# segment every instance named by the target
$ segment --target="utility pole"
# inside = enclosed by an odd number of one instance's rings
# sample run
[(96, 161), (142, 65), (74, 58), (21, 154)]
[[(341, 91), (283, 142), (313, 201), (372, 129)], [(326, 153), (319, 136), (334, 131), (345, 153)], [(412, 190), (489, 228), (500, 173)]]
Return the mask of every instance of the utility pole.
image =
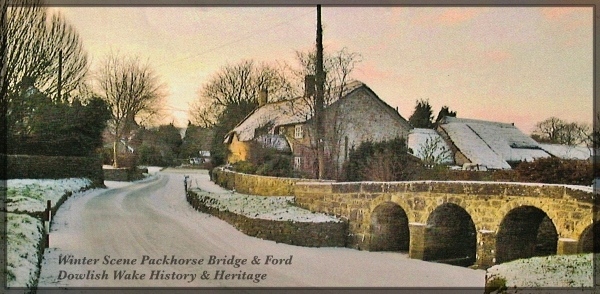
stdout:
[(322, 179), (324, 176), (325, 163), (324, 144), (323, 114), (324, 104), (324, 88), (325, 76), (323, 68), (323, 53), (322, 34), (321, 11), (321, 5), (317, 5), (317, 24), (316, 47), (317, 51), (316, 56), (316, 78), (315, 113), (316, 133), (317, 147), (318, 169), (317, 179)]
[(58, 81), (57, 90), (58, 100), (59, 102), (63, 102), (61, 93), (62, 89), (62, 50), (59, 50), (59, 58), (58, 77)]

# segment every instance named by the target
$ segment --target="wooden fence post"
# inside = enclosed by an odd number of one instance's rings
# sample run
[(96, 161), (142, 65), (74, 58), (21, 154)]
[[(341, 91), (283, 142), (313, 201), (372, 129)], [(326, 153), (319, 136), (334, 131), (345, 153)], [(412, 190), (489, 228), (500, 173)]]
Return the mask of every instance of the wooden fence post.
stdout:
[(46, 236), (45, 248), (49, 248), (50, 230), (50, 223), (52, 219), (51, 202), (51, 200), (47, 200), (47, 206), (45, 211), (44, 212), (43, 222), (45, 231), (46, 231)]

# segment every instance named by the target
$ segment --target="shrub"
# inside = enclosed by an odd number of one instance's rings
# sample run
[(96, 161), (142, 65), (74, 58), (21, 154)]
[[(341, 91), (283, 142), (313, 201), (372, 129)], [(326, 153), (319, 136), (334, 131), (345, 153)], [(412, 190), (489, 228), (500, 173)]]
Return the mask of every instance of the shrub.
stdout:
[(293, 177), (294, 175), (290, 157), (285, 155), (280, 155), (276, 156), (269, 157), (269, 160), (260, 165), (257, 169), (256, 172), (257, 175), (271, 176), (278, 177)]
[(237, 172), (248, 174), (253, 174), (256, 172), (257, 166), (252, 163), (248, 161), (238, 161), (232, 165), (232, 169)]
[(593, 180), (594, 175), (593, 171), (592, 164), (586, 161), (576, 160), (566, 160), (554, 157), (539, 159), (532, 162), (524, 162), (518, 165), (515, 170), (519, 181), (529, 182), (563, 184), (582, 185), (591, 185)]
[(349, 154), (349, 159), (344, 165), (344, 180), (351, 181), (390, 181), (409, 180), (416, 179), (423, 170), (423, 168), (418, 159), (408, 153), (408, 148), (403, 138), (397, 138), (392, 140), (374, 143), (368, 141), (363, 143), (356, 149), (352, 149)]

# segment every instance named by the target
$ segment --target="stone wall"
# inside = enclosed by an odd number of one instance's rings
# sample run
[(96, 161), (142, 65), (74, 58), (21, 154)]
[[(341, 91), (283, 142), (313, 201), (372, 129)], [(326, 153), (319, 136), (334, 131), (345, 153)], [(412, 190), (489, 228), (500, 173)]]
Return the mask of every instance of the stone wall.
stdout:
[(91, 180), (94, 186), (104, 186), (104, 176), (102, 166), (101, 158), (97, 157), (78, 157), (56, 156), (13, 155), (0, 155), (2, 161), (6, 163), (6, 174), (4, 175), (6, 179), (17, 179), (21, 178), (38, 179), (80, 178), (87, 178)]
[(347, 234), (347, 224), (344, 222), (337, 223), (327, 222), (316, 223), (312, 222), (302, 222), (282, 221), (250, 218), (242, 215), (227, 211), (224, 211), (204, 205), (203, 199), (193, 192), (187, 191), (187, 200), (196, 210), (216, 216), (232, 225), (238, 230), (247, 235), (259, 238), (292, 245), (311, 247), (345, 247)]
[(298, 182), (313, 182), (314, 180), (295, 178), (283, 178), (244, 174), (231, 171), (220, 168), (216, 168), (212, 170), (212, 181), (220, 186), (230, 190), (236, 190), (236, 192), (244, 194), (264, 196), (294, 196), (295, 184)]

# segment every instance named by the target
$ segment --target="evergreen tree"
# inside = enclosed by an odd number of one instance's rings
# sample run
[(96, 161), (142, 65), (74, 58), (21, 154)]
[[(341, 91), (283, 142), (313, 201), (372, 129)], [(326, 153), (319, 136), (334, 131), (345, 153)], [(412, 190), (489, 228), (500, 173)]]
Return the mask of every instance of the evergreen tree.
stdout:
[(436, 119), (435, 123), (436, 125), (440, 122), (442, 118), (447, 117), (456, 117), (457, 114), (456, 111), (450, 111), (448, 107), (449, 106), (443, 106), (439, 112)]
[(428, 100), (418, 100), (415, 109), (413, 113), (409, 118), (409, 122), (413, 127), (418, 128), (434, 128), (433, 119), (433, 113), (432, 108)]

